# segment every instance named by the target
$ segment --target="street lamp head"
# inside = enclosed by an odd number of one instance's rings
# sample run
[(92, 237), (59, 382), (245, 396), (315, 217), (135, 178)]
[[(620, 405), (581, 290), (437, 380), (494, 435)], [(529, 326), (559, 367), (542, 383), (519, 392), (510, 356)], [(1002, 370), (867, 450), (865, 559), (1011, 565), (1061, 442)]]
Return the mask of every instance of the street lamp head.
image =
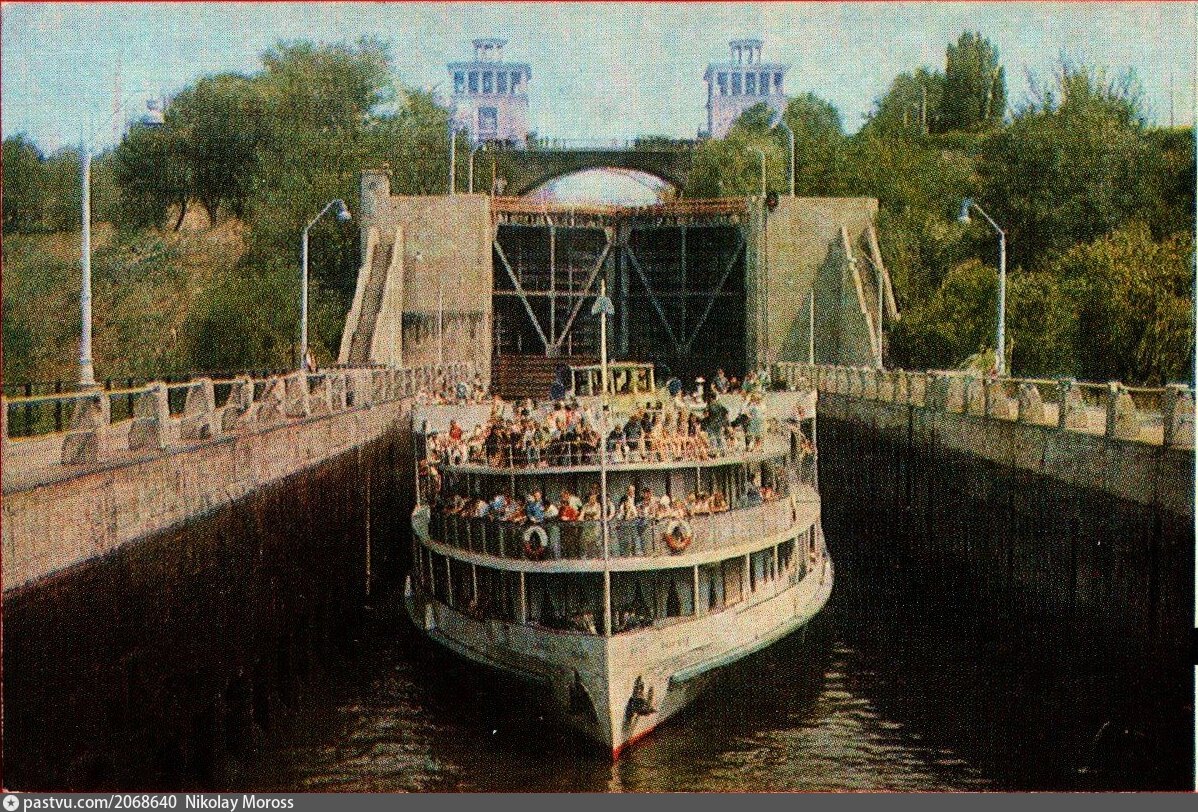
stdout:
[(343, 200), (338, 200), (337, 202), (338, 206), (336, 214), (337, 219), (342, 222), (346, 222), (352, 219), (352, 216), (347, 206)]
[(971, 221), (969, 210), (973, 204), (973, 200), (970, 198), (965, 198), (962, 202), (958, 218), (958, 222), (964, 224), (969, 224)]

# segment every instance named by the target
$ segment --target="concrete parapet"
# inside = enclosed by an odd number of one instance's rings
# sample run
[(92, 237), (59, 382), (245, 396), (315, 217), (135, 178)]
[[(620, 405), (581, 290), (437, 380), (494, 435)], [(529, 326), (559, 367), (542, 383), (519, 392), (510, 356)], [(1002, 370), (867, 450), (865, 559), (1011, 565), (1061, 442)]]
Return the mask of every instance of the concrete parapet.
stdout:
[(1136, 406), (1129, 392), (1120, 383), (1112, 382), (1108, 384), (1106, 396), (1106, 436), (1129, 440), (1138, 440), (1140, 435), (1140, 425)]
[(1038, 387), (1031, 383), (1025, 382), (1020, 384), (1018, 393), (1017, 414), (1017, 419), (1020, 423), (1031, 424), (1044, 424), (1046, 419), (1043, 400)]
[(306, 372), (296, 372), (284, 377), (284, 414), (289, 418), (301, 418), (309, 416), (309, 390)]
[(352, 408), (369, 407), (374, 403), (372, 382), (373, 378), (371, 370), (355, 370), (348, 374), (348, 385), (347, 400)]
[(1064, 429), (1084, 429), (1088, 427), (1088, 418), (1081, 389), (1071, 380), (1063, 380), (1058, 383), (1058, 401), (1059, 405), (1058, 422), (1058, 427)]
[(225, 405), (221, 411), (221, 433), (230, 432), (243, 425), (254, 404), (254, 381), (247, 376), (240, 376), (231, 383), (229, 395)]
[(965, 413), (974, 416), (986, 416), (987, 412), (986, 395), (986, 385), (983, 379), (971, 376), (965, 380)]
[(944, 412), (964, 413), (966, 405), (965, 380), (958, 375), (945, 376), (945, 390), (942, 408)]
[(130, 451), (149, 450), (162, 450), (167, 444), (166, 432), (170, 422), (168, 391), (166, 385), (160, 382), (154, 382), (134, 401), (133, 414), (128, 437), (128, 447)]
[(202, 378), (188, 385), (183, 415), (180, 422), (179, 433), (180, 441), (199, 441), (212, 438), (220, 432), (215, 409), (215, 400), (213, 384), (210, 379)]
[(75, 465), (94, 462), (107, 453), (107, 436), (111, 413), (108, 395), (102, 391), (98, 391), (92, 395), (74, 400), (68, 431), (64, 437), (61, 455), (62, 464)]
[(253, 412), (255, 424), (267, 425), (284, 419), (286, 398), (286, 380), (281, 377), (271, 377), (266, 381), (262, 395)]
[(1173, 384), (1165, 388), (1163, 407), (1163, 444), (1167, 447), (1193, 447), (1195, 443), (1195, 400), (1189, 388), (1183, 385)]
[(329, 383), (331, 408), (335, 411), (343, 411), (347, 406), (347, 375), (344, 373), (337, 373), (330, 376)]
[(986, 415), (994, 419), (1011, 420), (1017, 416), (1012, 399), (1007, 395), (1003, 382), (999, 380), (985, 380)]
[(309, 378), (305, 383), (309, 390), (308, 397), (308, 411), (310, 416), (321, 416), (330, 414), (332, 410), (332, 402), (329, 376), (325, 374), (314, 376), (315, 380)]

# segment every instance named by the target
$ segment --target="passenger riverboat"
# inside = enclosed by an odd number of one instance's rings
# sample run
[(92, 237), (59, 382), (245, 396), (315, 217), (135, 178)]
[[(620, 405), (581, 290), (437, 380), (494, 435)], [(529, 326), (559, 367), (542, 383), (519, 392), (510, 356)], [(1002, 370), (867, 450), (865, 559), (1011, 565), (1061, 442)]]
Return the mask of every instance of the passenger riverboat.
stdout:
[(464, 657), (537, 683), (547, 709), (615, 756), (684, 707), (710, 684), (719, 669), (804, 627), (827, 603), (834, 575), (820, 526), (814, 390), (684, 396), (675, 384), (654, 391), (651, 366), (606, 364), (571, 369), (572, 392), (558, 402), (419, 405), (413, 412), (419, 467), (419, 497), (413, 516), (413, 566), (404, 591), (411, 620), (430, 638)]

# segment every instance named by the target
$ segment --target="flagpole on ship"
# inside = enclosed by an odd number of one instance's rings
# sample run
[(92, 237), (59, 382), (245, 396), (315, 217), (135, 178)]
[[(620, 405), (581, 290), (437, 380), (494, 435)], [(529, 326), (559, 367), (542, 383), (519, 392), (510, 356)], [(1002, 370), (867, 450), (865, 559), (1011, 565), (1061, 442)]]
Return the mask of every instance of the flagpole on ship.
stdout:
[(610, 546), (607, 510), (608, 503), (607, 490), (606, 447), (608, 434), (607, 419), (608, 393), (607, 317), (614, 312), (614, 308), (606, 293), (606, 280), (601, 280), (600, 293), (591, 310), (592, 314), (600, 316), (601, 372), (600, 430), (601, 435), (599, 443), (601, 523), (605, 566), (604, 571), (604, 635), (610, 637), (612, 633), (611, 598)]

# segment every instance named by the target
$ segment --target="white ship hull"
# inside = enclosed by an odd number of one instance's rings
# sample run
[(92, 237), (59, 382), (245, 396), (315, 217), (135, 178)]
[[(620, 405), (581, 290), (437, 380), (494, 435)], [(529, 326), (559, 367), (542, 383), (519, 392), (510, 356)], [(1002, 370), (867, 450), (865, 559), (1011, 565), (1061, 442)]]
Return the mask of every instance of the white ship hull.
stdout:
[(541, 684), (547, 707), (567, 725), (618, 757), (622, 750), (688, 705), (712, 680), (719, 669), (767, 646), (806, 625), (826, 604), (833, 585), (833, 568), (820, 537), (817, 555), (801, 580), (777, 579), (771, 587), (745, 601), (709, 614), (675, 619), (646, 628), (605, 637), (471, 617), (425, 595), (407, 581), (405, 599), (412, 621), (430, 638), (465, 657)]

